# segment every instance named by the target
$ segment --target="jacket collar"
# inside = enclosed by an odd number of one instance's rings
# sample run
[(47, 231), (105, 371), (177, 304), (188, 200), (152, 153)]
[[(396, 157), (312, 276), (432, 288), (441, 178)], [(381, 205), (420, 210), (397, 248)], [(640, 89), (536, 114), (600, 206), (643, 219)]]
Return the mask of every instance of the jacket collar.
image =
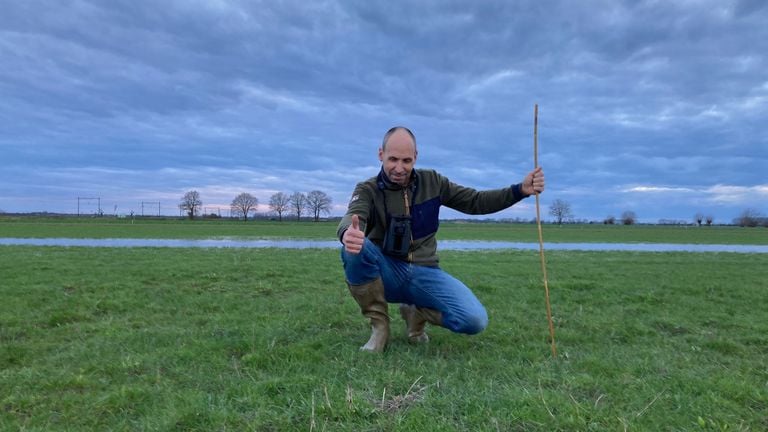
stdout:
[[(380, 190), (401, 190), (404, 188), (402, 185), (392, 182), (388, 177), (384, 171), (382, 166), (377, 177), (377, 185)], [(415, 191), (418, 183), (418, 174), (416, 169), (413, 169), (411, 173), (410, 180), (407, 186), (408, 190)]]

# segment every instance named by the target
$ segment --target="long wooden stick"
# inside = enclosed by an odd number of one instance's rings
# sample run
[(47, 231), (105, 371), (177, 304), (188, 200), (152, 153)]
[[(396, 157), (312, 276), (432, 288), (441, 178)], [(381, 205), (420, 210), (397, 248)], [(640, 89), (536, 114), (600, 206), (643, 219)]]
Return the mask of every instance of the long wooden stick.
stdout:
[[(546, 312), (548, 321), (551, 343), (552, 354), (553, 358), (557, 358), (557, 353), (555, 341), (555, 334), (551, 311), (546, 264), (544, 253), (543, 236), (541, 223), (539, 193), (535, 191), (536, 213), (539, 242), (539, 252), (542, 270), (545, 293)], [(534, 111), (534, 168), (538, 168), (538, 104), (535, 104)]]

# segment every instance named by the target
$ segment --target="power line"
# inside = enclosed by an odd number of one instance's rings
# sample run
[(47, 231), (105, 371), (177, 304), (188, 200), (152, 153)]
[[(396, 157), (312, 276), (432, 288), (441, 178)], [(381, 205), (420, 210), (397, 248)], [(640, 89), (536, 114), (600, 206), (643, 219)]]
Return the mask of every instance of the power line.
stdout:
[(157, 205), (157, 211), (158, 211), (157, 215), (160, 216), (161, 214), (161, 209), (160, 205), (161, 203), (159, 201), (155, 202), (142, 201), (141, 204), (141, 216), (144, 216), (144, 212), (145, 204), (148, 205), (153, 205), (151, 206)]
[(80, 216), (80, 204), (81, 200), (84, 201), (90, 201), (97, 200), (98, 210), (97, 214), (101, 215), (102, 214), (100, 202), (100, 197), (77, 197), (77, 216)]

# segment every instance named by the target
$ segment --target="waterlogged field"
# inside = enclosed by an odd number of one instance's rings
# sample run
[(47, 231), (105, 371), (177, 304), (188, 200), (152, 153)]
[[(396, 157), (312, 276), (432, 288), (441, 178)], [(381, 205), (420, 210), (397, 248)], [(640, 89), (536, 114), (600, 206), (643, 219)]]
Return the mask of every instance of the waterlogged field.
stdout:
[[(337, 222), (255, 221), (213, 220), (151, 219), (81, 218), (40, 218), (0, 216), (0, 237), (43, 238), (129, 238), (196, 239), (232, 237), (246, 239), (268, 238), (319, 239), (330, 240), (335, 238)], [(739, 244), (768, 245), (768, 229), (727, 226), (698, 227), (688, 226), (675, 226), (567, 225), (561, 226), (546, 224), (543, 229), (545, 242), (640, 243)], [(441, 222), (439, 238), (447, 240), (487, 240), (525, 242), (538, 242), (538, 234), (535, 224)]]
[(358, 352), (370, 333), (357, 307), (347, 293), (337, 252), (328, 250), (176, 249), (148, 248), (124, 249), (0, 246), (0, 430), (252, 430), (256, 431), (467, 430), (767, 430), (768, 422), (768, 254), (587, 252), (550, 252), (547, 260), (559, 358), (551, 359), (538, 254), (526, 251), (442, 253), (443, 267), (470, 285), (489, 310), (490, 326), (483, 334), (468, 337), (433, 328), (429, 345), (415, 346), (406, 343), (403, 323), (392, 306), (393, 341), (383, 356)]

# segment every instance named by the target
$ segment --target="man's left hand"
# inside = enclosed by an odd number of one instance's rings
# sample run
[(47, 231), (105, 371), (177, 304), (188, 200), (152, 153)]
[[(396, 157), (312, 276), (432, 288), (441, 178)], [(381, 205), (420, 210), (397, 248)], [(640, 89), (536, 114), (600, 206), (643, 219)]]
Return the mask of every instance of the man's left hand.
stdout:
[(538, 192), (538, 193), (542, 193), (545, 188), (545, 180), (544, 173), (542, 167), (538, 167), (526, 175), (522, 182), (521, 187), (522, 192), (528, 196)]

